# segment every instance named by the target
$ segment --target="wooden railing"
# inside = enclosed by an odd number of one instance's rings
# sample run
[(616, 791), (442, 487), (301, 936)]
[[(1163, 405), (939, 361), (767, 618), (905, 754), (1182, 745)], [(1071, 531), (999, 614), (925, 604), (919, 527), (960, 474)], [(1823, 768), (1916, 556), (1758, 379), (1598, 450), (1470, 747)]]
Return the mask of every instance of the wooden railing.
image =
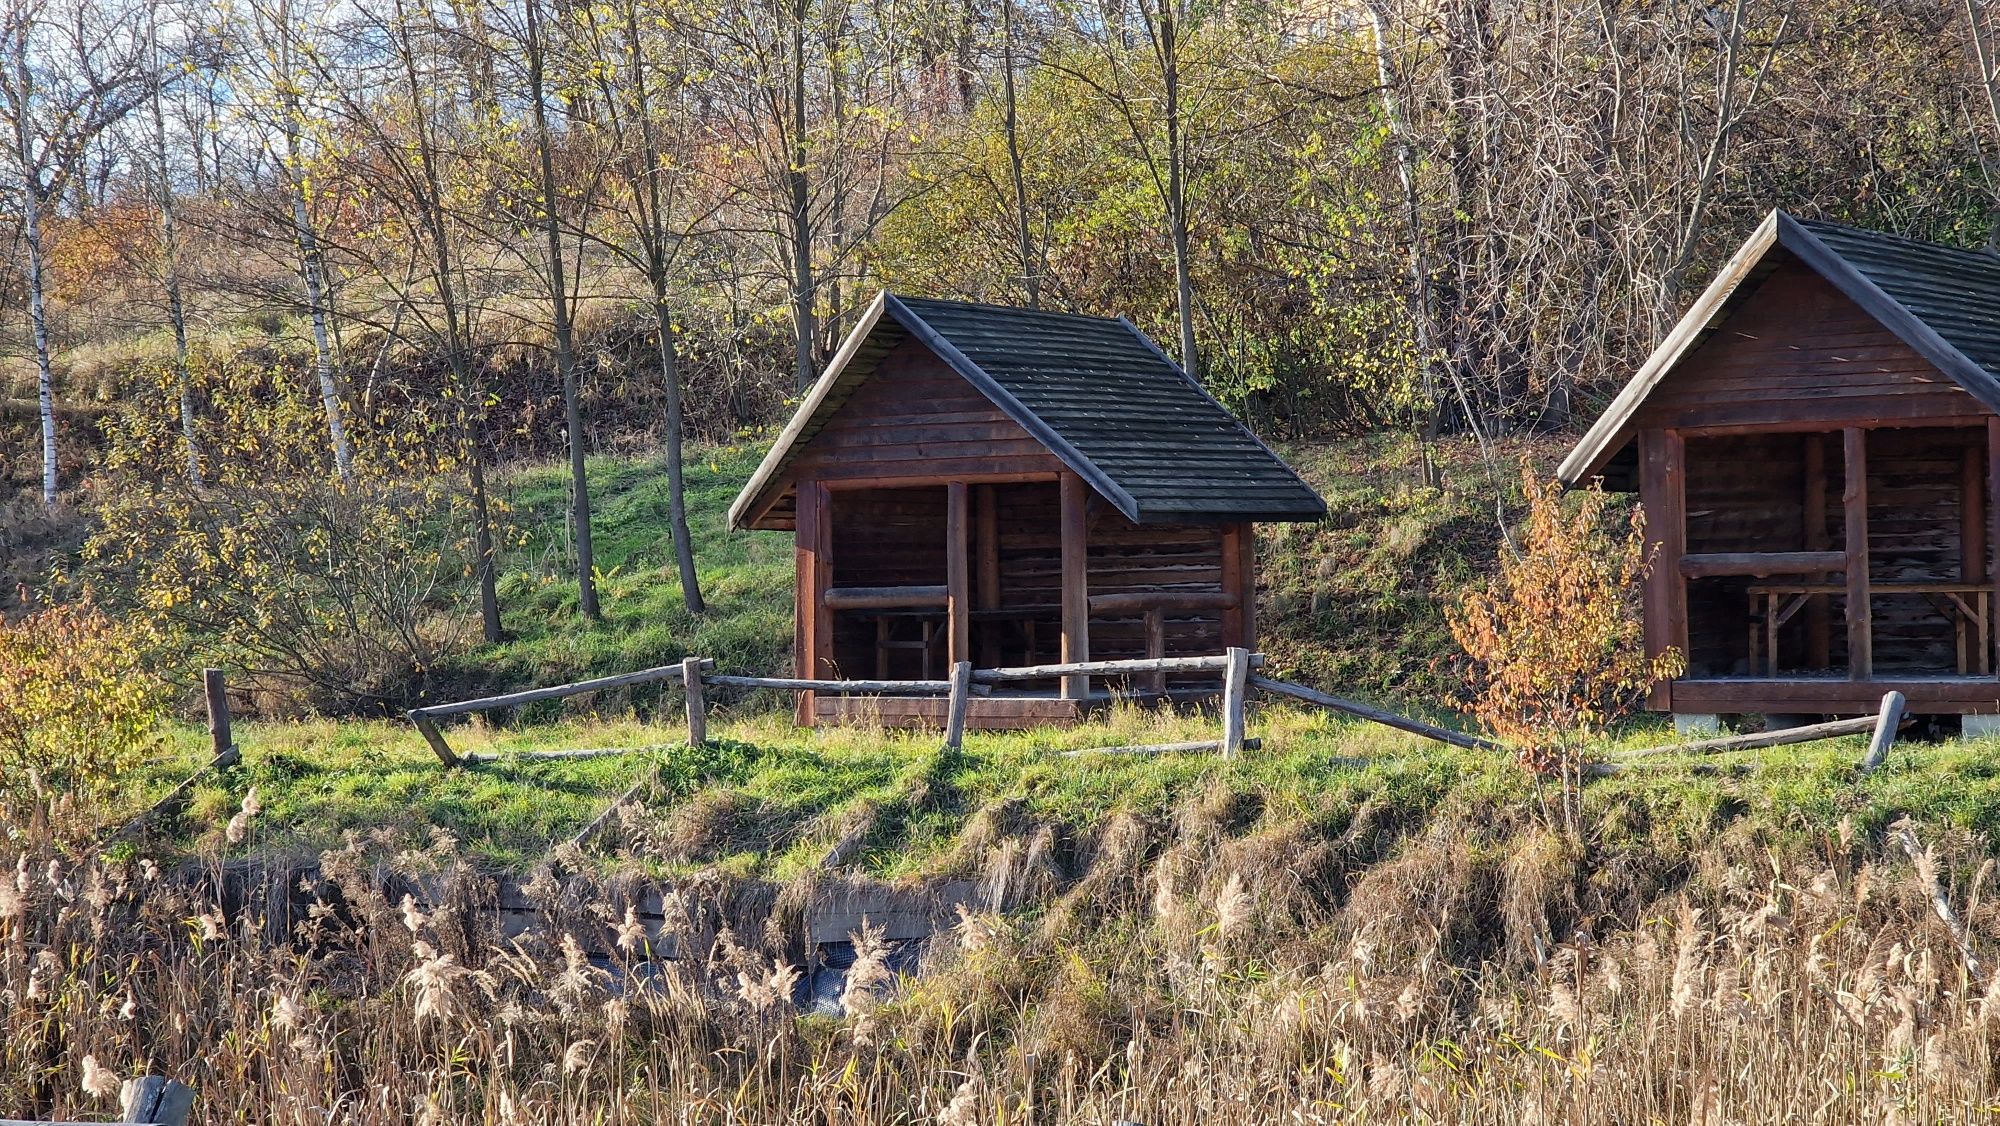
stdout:
[[(707, 738), (707, 689), (714, 687), (820, 693), (830, 695), (946, 696), (944, 745), (957, 750), (962, 744), (975, 688), (1042, 680), (1087, 680), (1092, 677), (1152, 678), (1175, 674), (1215, 674), (1221, 678), (1221, 738), (1186, 743), (1098, 748), (1076, 753), (1142, 753), (1218, 751), (1227, 758), (1259, 744), (1247, 734), (1247, 695), (1253, 688), (1469, 749), (1499, 749), (1496, 743), (1253, 672), (1266, 664), (1266, 656), (1243, 648), (1231, 648), (1220, 654), (1182, 657), (1149, 657), (979, 669), (964, 661), (955, 663), (944, 680), (839, 680), (716, 674), (713, 660), (689, 656), (678, 663), (627, 674), (409, 710), (408, 717), (446, 766), (461, 766), (475, 756), (460, 756), (447, 745), (437, 719), (640, 683), (678, 680), (684, 688), (689, 745), (701, 745)], [(616, 748), (604, 750), (538, 752), (546, 758), (625, 753)]]

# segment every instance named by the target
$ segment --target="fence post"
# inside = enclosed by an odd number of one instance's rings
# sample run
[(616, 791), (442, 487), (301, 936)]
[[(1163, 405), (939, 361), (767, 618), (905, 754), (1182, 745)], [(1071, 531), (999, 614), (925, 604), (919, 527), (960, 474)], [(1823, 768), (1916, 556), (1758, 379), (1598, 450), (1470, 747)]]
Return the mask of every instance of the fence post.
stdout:
[(1224, 757), (1233, 757), (1243, 749), (1246, 732), (1246, 701), (1250, 662), (1250, 650), (1239, 647), (1229, 647), (1226, 652), (1227, 662), (1225, 670), (1223, 701), (1223, 733), (1221, 751)]
[(418, 730), (432, 750), (447, 768), (461, 765), (460, 760), (445, 741), (434, 720), (420, 710), (412, 710), (406, 713), (408, 719)]
[(185, 1085), (159, 1076), (144, 1076), (125, 1080), (121, 1092), (121, 1118), (128, 1123), (149, 1123), (158, 1126), (185, 1126), (190, 1116), (195, 1092)]
[(706, 742), (706, 722), (704, 692), (702, 681), (701, 658), (694, 656), (683, 658), (682, 667), (686, 700), (686, 711), (688, 730), (688, 744), (690, 748), (701, 748)]
[(1906, 699), (1901, 692), (1891, 691), (1883, 697), (1867, 755), (1861, 765), (1860, 772), (1864, 775), (1870, 774), (1882, 764), (1894, 743), (1906, 706)]
[(950, 677), (950, 690), (948, 700), (948, 714), (945, 735), (945, 747), (955, 751), (961, 749), (967, 721), (972, 674), (972, 664), (968, 661), (959, 661), (952, 665)]
[(223, 670), (216, 668), (203, 668), (203, 683), (212, 749), (212, 765), (223, 767), (232, 766), (241, 758), (233, 742), (231, 720)]

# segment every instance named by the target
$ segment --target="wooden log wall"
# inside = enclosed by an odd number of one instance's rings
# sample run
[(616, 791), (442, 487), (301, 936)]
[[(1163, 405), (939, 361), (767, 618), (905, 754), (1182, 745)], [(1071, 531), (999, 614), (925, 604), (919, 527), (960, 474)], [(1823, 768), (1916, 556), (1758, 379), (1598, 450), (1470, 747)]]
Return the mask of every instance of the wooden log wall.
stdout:
[(1754, 427), (1799, 425), (1836, 428), (1843, 423), (1873, 426), (1940, 417), (1983, 418), (1987, 411), (1975, 399), (1818, 274), (1794, 260), (1779, 265), (1707, 340), (1683, 359), (1648, 399), (1634, 420), (1640, 428)]
[[(1689, 438), (1686, 442), (1686, 540), (1689, 553), (1839, 550), (1845, 544), (1845, 439), (1837, 430), (1828, 434), (1782, 433)], [(1864, 436), (1870, 582), (1955, 581), (1969, 573), (1983, 578), (1984, 496), (1969, 514), (1960, 506), (1968, 481), (1983, 492), (1986, 472), (1986, 432), (1979, 427), (1871, 428)], [(1950, 674), (1956, 671), (1954, 623), (1924, 596), (1877, 593), (1870, 598), (1873, 673), (1877, 676)], [(1690, 677), (1765, 675), (1749, 666), (1750, 587), (1760, 581), (1752, 577), (1690, 579), (1688, 590)], [(1824, 609), (1798, 613), (1781, 631), (1780, 674), (1846, 669), (1850, 660), (1845, 595), (1835, 594), (1816, 600)], [(1817, 576), (1838, 583), (1838, 574)]]

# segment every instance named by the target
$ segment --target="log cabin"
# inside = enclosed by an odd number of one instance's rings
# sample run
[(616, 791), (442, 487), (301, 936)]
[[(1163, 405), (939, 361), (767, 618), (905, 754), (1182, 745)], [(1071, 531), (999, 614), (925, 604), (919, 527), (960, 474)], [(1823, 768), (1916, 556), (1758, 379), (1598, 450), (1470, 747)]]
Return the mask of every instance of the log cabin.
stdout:
[[(1318, 493), (1127, 320), (882, 294), (873, 300), (729, 510), (731, 528), (791, 530), (796, 544), (794, 668), (807, 679), (935, 679), (960, 660), (985, 668), (1138, 657), (1205, 655), (1255, 644), (1255, 521), (1318, 521), (1327, 511)], [(1072, 677), (972, 697), (968, 725), (1004, 729), (1075, 721), (1114, 685)], [(798, 719), (807, 725), (860, 718), (906, 726), (940, 721), (945, 702), (933, 696), (865, 698), (801, 692)], [(1119, 689), (1158, 699), (1196, 690), (1156, 674)]]
[(1889, 689), (1904, 692), (1912, 712), (1961, 717), (1967, 733), (1991, 730), (2000, 711), (1993, 579), (2000, 570), (2000, 413), (2000, 257), (1777, 213), (1763, 221), (1565, 459), (1558, 476), (1572, 486), (1600, 477), (1610, 489), (1638, 490), (1654, 562), (1642, 589), (1646, 647), (1655, 654), (1674, 647), (1687, 658), (1684, 676), (1653, 687), (1649, 706), (1674, 713), (1685, 728), (1712, 726), (1719, 715), (1758, 713), (1784, 724), (1812, 715), (1867, 714)]

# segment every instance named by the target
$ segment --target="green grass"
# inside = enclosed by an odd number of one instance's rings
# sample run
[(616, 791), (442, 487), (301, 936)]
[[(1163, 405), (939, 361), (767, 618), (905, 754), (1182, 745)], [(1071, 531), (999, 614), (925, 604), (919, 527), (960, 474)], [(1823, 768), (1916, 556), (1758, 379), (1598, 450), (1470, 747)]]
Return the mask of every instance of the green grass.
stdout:
[[(505, 690), (630, 671), (677, 661), (690, 652), (712, 657), (731, 668), (773, 671), (787, 666), (791, 634), (792, 546), (788, 535), (728, 531), (726, 509), (757, 462), (757, 451), (743, 447), (692, 449), (686, 471), (691, 533), (707, 612), (697, 617), (685, 608), (671, 544), (665, 470), (656, 459), (592, 458), (588, 464), (593, 504), (593, 542), (603, 621), (592, 624), (581, 617), (567, 514), (569, 480), (565, 466), (534, 467), (507, 474), (500, 487), (519, 533), (503, 554), (499, 588), (506, 642), (472, 648), (449, 662), (438, 678), (451, 691)], [(559, 715), (561, 704), (549, 704), (528, 718)], [(639, 702), (655, 699), (658, 692), (639, 691)]]
[[(206, 855), (317, 852), (358, 832), (391, 851), (424, 848), (442, 828), (493, 868), (529, 868), (657, 765), (665, 780), (648, 805), (648, 844), (608, 860), (672, 875), (711, 867), (742, 876), (788, 878), (811, 871), (843, 832), (859, 826), (864, 836), (849, 865), (882, 878), (970, 875), (961, 839), (993, 811), (1055, 827), (1068, 840), (1117, 815), (1169, 821), (1194, 804), (1223, 811), (1235, 835), (1294, 825), (1337, 839), (1365, 816), (1377, 831), (1414, 831), (1441, 813), (1498, 823), (1522, 823), (1558, 799), (1501, 755), (1456, 750), (1376, 726), (1275, 706), (1253, 722), (1267, 747), (1230, 761), (1209, 755), (1063, 757), (1065, 749), (1213, 736), (1213, 717), (1117, 711), (1102, 722), (1070, 730), (973, 733), (960, 754), (942, 752), (935, 733), (850, 728), (801, 731), (771, 712), (731, 718), (712, 727), (713, 746), (691, 754), (674, 725), (577, 719), (513, 730), (461, 727), (450, 732), (457, 749), (501, 754), (499, 761), (445, 770), (406, 726), (382, 722), (247, 724), (238, 731), (244, 764), (199, 786), (187, 812), (172, 826), (174, 848)], [(1900, 816), (1989, 835), (2000, 833), (2000, 742), (1904, 743), (1884, 769), (1865, 781), (1853, 778), (1864, 740), (1855, 738), (1676, 763), (1588, 783), (1582, 818), (1593, 841), (1606, 848), (1645, 848), (1664, 863), (1692, 855), (1719, 833), (1742, 832), (1779, 847), (1808, 846), (1841, 830), (1876, 832)], [(202, 733), (185, 728), (134, 778), (133, 795), (157, 794), (194, 767), (205, 751)], [(254, 839), (228, 846), (222, 829), (252, 784), (265, 806)], [(631, 755), (572, 761), (509, 760), (507, 752), (576, 747), (630, 747)], [(1627, 734), (1628, 745), (1662, 741), (1665, 733), (1654, 723)]]
[[(203, 854), (315, 852), (360, 833), (394, 848), (424, 848), (441, 828), (495, 868), (528, 868), (656, 765), (667, 781), (651, 802), (645, 845), (623, 861), (668, 872), (708, 868), (783, 878), (813, 869), (843, 833), (861, 833), (852, 865), (885, 878), (965, 874), (964, 836), (997, 811), (1053, 826), (1070, 842), (1115, 815), (1170, 820), (1194, 805), (1227, 811), (1243, 832), (1295, 823), (1336, 838), (1361, 819), (1377, 827), (1419, 826), (1440, 813), (1516, 822), (1556, 803), (1503, 756), (1458, 751), (1385, 729), (1278, 706), (1255, 721), (1267, 749), (1227, 762), (1210, 755), (1062, 757), (1064, 749), (1214, 738), (1213, 718), (1122, 710), (1080, 729), (971, 734), (962, 754), (942, 754), (936, 734), (857, 729), (798, 731), (772, 698), (718, 699), (712, 747), (693, 755), (683, 745), (674, 690), (658, 687), (545, 702), (448, 731), (459, 750), (500, 753), (501, 761), (446, 771), (406, 723), (378, 721), (240, 723), (243, 765), (200, 786), (167, 846)], [(666, 530), (665, 476), (656, 461), (602, 458), (590, 461), (603, 622), (583, 622), (568, 558), (566, 473), (557, 465), (510, 472), (500, 484), (520, 533), (505, 551), (502, 592), (508, 641), (463, 652), (440, 679), (445, 692), (475, 694), (628, 671), (702, 653), (732, 670), (773, 672), (789, 665), (792, 547), (785, 534), (727, 532), (723, 515), (757, 457), (742, 447), (694, 451), (688, 469), (691, 516), (708, 614), (684, 610)], [(1301, 678), (1432, 715), (1450, 686), (1440, 598), (1492, 555), (1492, 518), (1451, 482), (1484, 472), (1465, 449), (1442, 449), (1447, 488), (1425, 488), (1411, 477), (1409, 449), (1378, 439), (1290, 452), (1332, 501), (1328, 524), (1266, 529), (1262, 628), (1275, 664)], [(1988, 834), (2000, 828), (2000, 742), (1904, 744), (1890, 767), (1860, 784), (1851, 779), (1860, 739), (1698, 760), (1591, 782), (1583, 817), (1598, 844), (1644, 847), (1671, 862), (1724, 830), (1804, 844), (1847, 823), (1865, 832), (1905, 815)], [(202, 733), (184, 727), (129, 781), (127, 803), (141, 805), (187, 775), (206, 753)], [(266, 809), (250, 843), (228, 846), (222, 829), (252, 784)], [(559, 762), (504, 757), (509, 751), (631, 747), (631, 755)], [(1658, 721), (1640, 721), (1621, 737), (1629, 745), (1670, 741)]]

